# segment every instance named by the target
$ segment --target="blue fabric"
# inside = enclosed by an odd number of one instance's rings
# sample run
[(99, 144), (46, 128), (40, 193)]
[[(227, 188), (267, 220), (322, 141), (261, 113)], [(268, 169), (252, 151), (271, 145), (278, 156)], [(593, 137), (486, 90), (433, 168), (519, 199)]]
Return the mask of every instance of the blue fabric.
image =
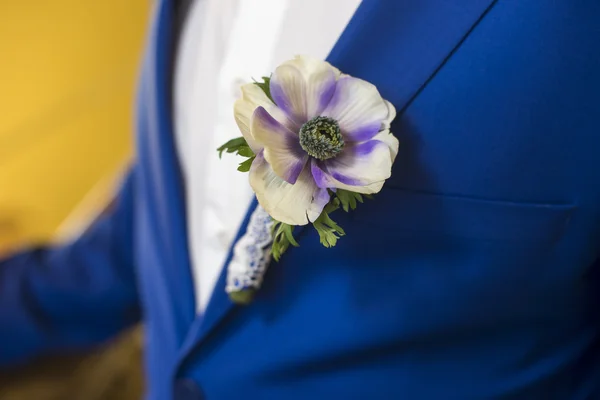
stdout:
[(373, 82), (400, 112), (392, 128), (402, 143), (392, 178), (380, 194), (351, 214), (335, 214), (348, 234), (334, 249), (324, 249), (311, 229), (298, 230), (299, 248), (290, 249), (279, 264), (273, 264), (254, 303), (247, 307), (232, 306), (223, 291), (223, 275), (203, 317), (195, 317), (185, 223), (184, 189), (174, 148), (170, 104), (171, 4), (166, 0), (158, 3), (142, 75), (138, 105), (138, 160), (116, 210), (94, 225), (85, 237), (69, 247), (15, 257), (0, 264), (0, 361), (11, 362), (42, 350), (94, 343), (136, 319), (125, 310), (135, 310), (138, 292), (147, 328), (148, 399), (270, 399), (342, 398), (347, 399), (600, 399), (600, 264), (598, 260), (600, 245), (600, 141), (597, 118), (600, 113), (600, 54), (598, 48), (600, 4), (594, 0), (540, 2), (536, 0), (365, 0), (328, 58), (343, 71)]
[(75, 242), (58, 248), (40, 248), (21, 253), (7, 260), (0, 261), (0, 366), (7, 366), (28, 361), (42, 351), (66, 351), (87, 347), (107, 339), (140, 319), (139, 297), (134, 274), (133, 245), (133, 205), (135, 201), (135, 171), (131, 171), (126, 178), (119, 196), (109, 209)]

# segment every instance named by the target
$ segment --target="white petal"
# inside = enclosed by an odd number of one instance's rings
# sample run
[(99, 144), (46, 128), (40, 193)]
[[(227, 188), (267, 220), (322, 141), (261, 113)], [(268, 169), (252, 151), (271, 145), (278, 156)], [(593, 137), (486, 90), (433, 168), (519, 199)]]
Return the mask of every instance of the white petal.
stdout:
[(234, 107), (234, 118), (242, 134), (256, 155), (262, 148), (260, 144), (256, 142), (251, 132), (251, 122), (252, 116), (257, 107), (263, 107), (276, 119), (281, 123), (288, 127), (294, 128), (296, 124), (291, 124), (283, 112), (276, 107), (273, 103), (266, 95), (260, 87), (253, 83), (249, 83), (241, 86), (242, 97), (235, 102)]
[(275, 102), (288, 116), (299, 124), (303, 124), (312, 118), (318, 116), (329, 103), (335, 91), (338, 73), (329, 63), (306, 57), (298, 57), (280, 65), (275, 71), (271, 79), (271, 94)]
[(313, 176), (318, 186), (322, 188), (338, 188), (366, 194), (377, 193), (382, 187), (386, 179), (391, 176), (392, 158), (392, 153), (388, 144), (376, 139), (344, 149), (340, 156), (324, 162), (312, 162), (312, 170)]
[(338, 121), (342, 133), (347, 141), (352, 142), (361, 142), (369, 140), (381, 130), (389, 113), (388, 107), (380, 95), (376, 87), (370, 83), (360, 79), (348, 76), (343, 76), (337, 81), (336, 91), (331, 100), (328, 106), (321, 114), (330, 117)]
[(309, 163), (305, 168), (294, 185), (289, 184), (277, 176), (266, 161), (260, 152), (252, 165), (250, 172), (250, 183), (262, 207), (276, 220), (293, 225), (305, 225), (309, 223), (309, 219), (314, 220), (320, 215), (326, 203), (323, 203), (323, 191), (316, 186), (310, 172)]
[(334, 94), (336, 86), (336, 77), (333, 69), (329, 68), (327, 63), (323, 63), (318, 71), (316, 71), (308, 77), (307, 82), (306, 104), (307, 120), (309, 120), (320, 115), (320, 114), (328, 105)]
[[(330, 200), (331, 196), (328, 190), (317, 187), (313, 195), (313, 200), (309, 209), (307, 213), (308, 218), (311, 223), (315, 221), (321, 214), (324, 208)], [(307, 174), (310, 174), (309, 164), (307, 164), (306, 171)], [(310, 180), (313, 179), (311, 174)]]
[(264, 154), (265, 158), (277, 175), (289, 183), (294, 184), (302, 171), (308, 159), (308, 154), (300, 147), (298, 135), (294, 133), (274, 119), (263, 107), (258, 107), (254, 112), (251, 124), (251, 129), (253, 137), (264, 147)]
[(296, 67), (289, 65), (282, 65), (277, 68), (272, 76), (270, 84), (271, 94), (277, 106), (298, 123), (301, 124), (307, 121), (306, 101), (305, 97), (306, 89), (306, 81), (302, 73)]
[(390, 131), (386, 129), (378, 133), (372, 140), (378, 140), (385, 143), (389, 146), (390, 152), (392, 159), (392, 163), (394, 162), (397, 156), (399, 147), (399, 141)]
[(383, 122), (383, 126), (382, 129), (389, 129), (393, 120), (396, 118), (396, 110), (394, 106), (390, 101), (384, 100), (385, 103), (388, 110), (388, 114), (386, 118)]
[(320, 176), (317, 183), (322, 187), (325, 187), (333, 189), (342, 189), (358, 193), (365, 194), (375, 194), (379, 192), (382, 188), (385, 182), (386, 181), (381, 181), (366, 185), (362, 186), (357, 186), (345, 184), (338, 181), (322, 170), (319, 166), (315, 164), (313, 159), (311, 170), (313, 176)]
[(325, 67), (334, 71), (336, 79), (340, 78), (341, 73), (338, 69), (329, 63), (320, 59), (305, 55), (296, 55), (294, 58), (283, 63), (280, 65), (290, 65), (294, 66), (301, 71), (304, 76), (308, 76), (313, 73)]
[(255, 154), (259, 152), (262, 148), (255, 140), (251, 133), (250, 122), (255, 109), (259, 106), (268, 106), (271, 102), (264, 92), (255, 84), (247, 84), (242, 86), (242, 97), (235, 102), (234, 107), (234, 118), (242, 134)]

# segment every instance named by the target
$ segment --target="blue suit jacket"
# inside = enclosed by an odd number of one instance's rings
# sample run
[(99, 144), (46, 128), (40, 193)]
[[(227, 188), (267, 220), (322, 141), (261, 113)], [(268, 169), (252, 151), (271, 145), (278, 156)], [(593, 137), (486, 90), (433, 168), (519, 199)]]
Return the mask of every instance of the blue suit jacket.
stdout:
[(373, 82), (400, 112), (393, 129), (402, 144), (392, 177), (378, 196), (353, 213), (336, 215), (349, 234), (333, 249), (324, 249), (311, 229), (299, 231), (300, 247), (289, 250), (280, 263), (273, 265), (255, 302), (246, 308), (232, 305), (225, 294), (223, 276), (204, 315), (196, 317), (187, 244), (184, 190), (174, 147), (170, 104), (171, 2), (158, 2), (142, 73), (137, 116), (137, 158), (114, 209), (101, 218), (81, 238), (68, 246), (25, 253), (0, 263), (0, 359), (4, 364), (24, 360), (39, 352), (94, 344), (137, 320), (142, 309), (147, 333), (147, 368), (150, 399), (338, 399), (600, 399), (600, 263), (600, 131), (600, 3), (596, 0), (364, 0), (328, 59), (345, 72)]

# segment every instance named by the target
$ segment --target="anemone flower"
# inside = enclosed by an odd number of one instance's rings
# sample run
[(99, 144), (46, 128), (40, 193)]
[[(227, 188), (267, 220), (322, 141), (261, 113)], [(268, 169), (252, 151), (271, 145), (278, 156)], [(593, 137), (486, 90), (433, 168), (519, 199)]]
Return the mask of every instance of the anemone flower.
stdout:
[(276, 220), (292, 225), (305, 225), (316, 220), (330, 200), (331, 192), (342, 189), (363, 194), (373, 194), (380, 191), (386, 179), (390, 177), (392, 165), (398, 152), (398, 141), (390, 132), (390, 124), (397, 114), (392, 104), (382, 98), (375, 86), (363, 80), (343, 74), (329, 63), (299, 55), (276, 68), (270, 80), (270, 96), (255, 83), (242, 85), (242, 97), (235, 103), (234, 112), (236, 121), (245, 139), (256, 156), (250, 169), (250, 183), (261, 206)]

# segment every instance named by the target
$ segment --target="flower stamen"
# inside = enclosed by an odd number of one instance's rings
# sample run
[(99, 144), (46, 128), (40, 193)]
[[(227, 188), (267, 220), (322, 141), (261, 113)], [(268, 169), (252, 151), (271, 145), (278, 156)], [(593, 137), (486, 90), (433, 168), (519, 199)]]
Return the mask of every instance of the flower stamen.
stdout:
[(328, 117), (318, 116), (305, 123), (301, 128), (299, 133), (300, 143), (301, 147), (311, 156), (320, 160), (326, 160), (334, 157), (342, 151), (345, 143), (340, 131), (339, 125), (337, 121)]

